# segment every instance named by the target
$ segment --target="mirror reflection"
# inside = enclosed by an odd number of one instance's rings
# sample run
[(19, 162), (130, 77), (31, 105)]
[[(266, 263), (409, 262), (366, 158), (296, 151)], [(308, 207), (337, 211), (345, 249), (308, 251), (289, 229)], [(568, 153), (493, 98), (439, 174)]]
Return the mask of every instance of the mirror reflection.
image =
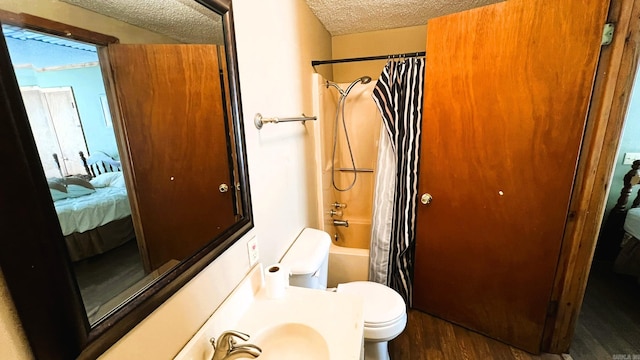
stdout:
[(193, 1), (182, 1), (171, 7), (150, 4), (132, 9), (128, 1), (106, 3), (66, 0), (70, 4), (83, 6), (96, 13), (93, 19), (114, 28), (114, 34), (102, 33), (97, 35), (117, 36), (123, 23), (144, 29), (132, 37), (106, 46), (58, 37), (51, 32), (3, 22), (2, 28), (40, 159), (89, 321), (92, 325), (219, 235), (242, 217), (235, 160), (221, 17)]
[(99, 62), (96, 46), (63, 39), (14, 26), (3, 25), (3, 31), (39, 155), (71, 261), (72, 261), (88, 317), (92, 323), (110, 309), (102, 306), (145, 277), (145, 273), (137, 246), (129, 202)]

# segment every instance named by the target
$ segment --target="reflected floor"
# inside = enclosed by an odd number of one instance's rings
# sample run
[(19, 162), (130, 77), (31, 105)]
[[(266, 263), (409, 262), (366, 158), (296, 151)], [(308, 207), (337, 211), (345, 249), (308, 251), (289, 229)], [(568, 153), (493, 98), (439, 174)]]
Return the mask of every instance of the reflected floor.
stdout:
[(102, 305), (110, 301), (145, 277), (143, 266), (138, 251), (135, 239), (119, 247), (100, 255), (74, 263), (74, 269), (90, 324), (93, 323), (114, 307), (118, 303), (108, 304), (109, 309)]

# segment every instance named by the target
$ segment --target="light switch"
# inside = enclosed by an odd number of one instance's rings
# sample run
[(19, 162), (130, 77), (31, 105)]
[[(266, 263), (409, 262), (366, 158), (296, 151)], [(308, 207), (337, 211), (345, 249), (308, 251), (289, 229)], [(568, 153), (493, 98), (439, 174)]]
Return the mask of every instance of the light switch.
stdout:
[(625, 153), (625, 154), (623, 162), (624, 165), (630, 165), (636, 160), (640, 160), (640, 153)]
[(259, 253), (258, 246), (257, 237), (254, 237), (247, 242), (247, 245), (248, 255), (251, 268), (258, 260), (259, 258)]

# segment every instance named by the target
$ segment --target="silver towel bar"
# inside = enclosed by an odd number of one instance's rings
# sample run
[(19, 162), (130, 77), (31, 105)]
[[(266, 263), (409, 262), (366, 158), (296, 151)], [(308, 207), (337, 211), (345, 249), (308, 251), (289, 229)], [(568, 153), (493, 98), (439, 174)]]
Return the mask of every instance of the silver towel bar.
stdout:
[(254, 118), (254, 123), (257, 129), (261, 129), (264, 124), (269, 123), (291, 122), (300, 121), (304, 122), (308, 120), (312, 121), (317, 120), (316, 116), (309, 117), (304, 115), (304, 113), (302, 117), (290, 117), (286, 118), (278, 117), (272, 117), (270, 118), (264, 117), (259, 113), (257, 113)]

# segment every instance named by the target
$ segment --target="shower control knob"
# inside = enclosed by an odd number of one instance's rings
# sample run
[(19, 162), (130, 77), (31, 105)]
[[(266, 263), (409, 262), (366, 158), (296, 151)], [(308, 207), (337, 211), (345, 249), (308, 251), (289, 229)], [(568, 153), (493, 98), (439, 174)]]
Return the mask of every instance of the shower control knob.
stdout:
[(433, 198), (430, 194), (426, 193), (424, 193), (421, 197), (421, 203), (424, 205), (430, 204), (432, 202)]
[(337, 209), (345, 209), (347, 206), (348, 205), (344, 203), (340, 203), (336, 201), (337, 202), (335, 202), (331, 205)]
[(228, 191), (229, 189), (228, 185), (224, 183), (219, 185), (219, 191), (222, 193), (224, 193)]

